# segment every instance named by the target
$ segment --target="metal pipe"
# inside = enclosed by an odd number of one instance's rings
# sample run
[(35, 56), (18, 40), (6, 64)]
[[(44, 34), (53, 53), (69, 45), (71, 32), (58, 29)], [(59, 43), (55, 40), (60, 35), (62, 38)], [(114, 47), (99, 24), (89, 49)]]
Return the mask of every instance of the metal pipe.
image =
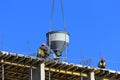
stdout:
[(32, 72), (33, 74), (32, 64), (30, 69), (31, 75), (30, 74), (31, 78), (30, 80), (34, 80), (33, 79), (32, 75), (33, 77)]
[(80, 74), (80, 80), (83, 80), (83, 77), (81, 71)]
[(5, 72), (4, 69), (5, 71), (4, 66), (4, 60), (0, 61), (2, 62), (2, 80), (5, 80)]
[(51, 80), (51, 74), (49, 69), (49, 80)]

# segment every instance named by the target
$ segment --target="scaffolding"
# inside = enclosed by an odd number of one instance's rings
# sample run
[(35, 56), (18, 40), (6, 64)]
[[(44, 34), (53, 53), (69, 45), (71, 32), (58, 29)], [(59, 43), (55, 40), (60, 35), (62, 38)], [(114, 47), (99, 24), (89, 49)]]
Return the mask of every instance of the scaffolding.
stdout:
[(88, 66), (79, 65), (65, 62), (59, 62), (52, 60), (46, 60), (40, 59), (36, 57), (25, 56), (23, 55), (12, 53), (1, 51), (0, 52), (0, 80), (64, 80), (82, 80), (80, 79), (87, 80), (120, 80), (120, 72), (118, 71), (111, 70), (105, 69), (95, 68)]

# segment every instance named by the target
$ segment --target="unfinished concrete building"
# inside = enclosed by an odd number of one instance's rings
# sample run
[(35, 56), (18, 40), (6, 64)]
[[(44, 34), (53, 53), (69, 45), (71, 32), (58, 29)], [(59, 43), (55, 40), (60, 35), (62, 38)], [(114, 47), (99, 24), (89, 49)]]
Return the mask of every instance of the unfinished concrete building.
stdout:
[(120, 72), (118, 71), (110, 70), (106, 69), (94, 68), (89, 66), (85, 66), (74, 64), (69, 63), (65, 62), (57, 62), (53, 60), (49, 60), (43, 61), (45, 60), (34, 57), (30, 57), (14, 53), (4, 52), (5, 51), (0, 51), (0, 80), (120, 80)]

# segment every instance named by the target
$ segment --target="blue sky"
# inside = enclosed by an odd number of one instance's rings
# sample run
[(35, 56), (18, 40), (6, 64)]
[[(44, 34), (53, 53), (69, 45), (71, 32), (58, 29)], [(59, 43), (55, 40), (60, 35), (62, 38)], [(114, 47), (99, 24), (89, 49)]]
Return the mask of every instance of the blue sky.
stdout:
[[(68, 61), (70, 62), (79, 64), (82, 59), (86, 62), (88, 61), (86, 60), (92, 60), (91, 62), (92, 66), (97, 67), (97, 64), (101, 57), (105, 57), (106, 58), (107, 66), (108, 69), (120, 70), (120, 66), (119, 68), (120, 62), (120, 32), (120, 0), (68, 0), (63, 0), (64, 9), (65, 17), (67, 28), (67, 32), (69, 32), (70, 36), (70, 43), (68, 47)], [(50, 23), (50, 17), (52, 0), (0, 0), (0, 45), (0, 49), (6, 51), (11, 52), (28, 55), (35, 55), (39, 46), (42, 44), (40, 43), (46, 42), (46, 33), (48, 32)], [(59, 0), (55, 0), (55, 10), (53, 20), (52, 30), (63, 30), (62, 15)]]

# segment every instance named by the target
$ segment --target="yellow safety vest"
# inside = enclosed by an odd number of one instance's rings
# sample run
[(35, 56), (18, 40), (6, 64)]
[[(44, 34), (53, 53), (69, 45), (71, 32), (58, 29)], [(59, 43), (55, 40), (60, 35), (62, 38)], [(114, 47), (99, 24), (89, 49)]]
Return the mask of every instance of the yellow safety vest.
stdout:
[(40, 49), (38, 49), (38, 55), (44, 55), (44, 51)]
[(105, 61), (104, 63), (100, 62), (100, 66), (105, 66), (106, 65)]

